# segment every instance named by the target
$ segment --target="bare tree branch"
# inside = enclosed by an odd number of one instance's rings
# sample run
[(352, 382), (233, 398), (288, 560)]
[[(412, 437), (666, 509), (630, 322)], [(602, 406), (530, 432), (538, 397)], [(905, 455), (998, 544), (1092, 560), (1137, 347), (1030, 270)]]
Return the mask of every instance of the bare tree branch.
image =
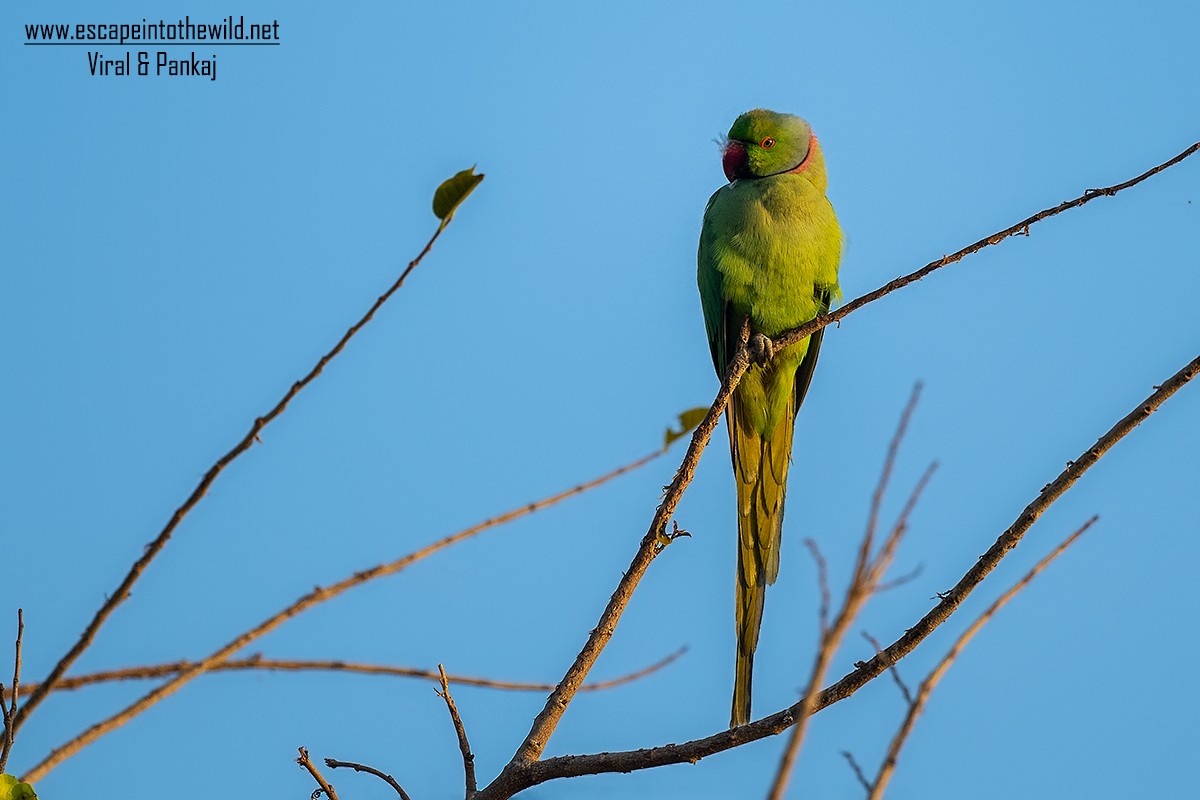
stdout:
[(474, 756), (471, 751), (464, 725), (450, 692), (447, 678), (443, 666), (439, 663), (441, 690), (438, 694), (445, 701), (455, 729), (463, 761), (465, 780), (465, 800), (470, 800), (477, 793), (477, 787), (474, 763)]
[[(901, 693), (906, 701), (906, 705), (911, 706), (914, 700), (912, 693), (900, 674), (897, 667), (894, 663), (889, 663), (888, 669)], [(874, 637), (869, 632), (863, 631), (862, 635), (872, 646), (877, 654), (882, 654), (884, 651), (882, 644)]]
[(773, 339), (775, 353), (798, 342), (830, 324), (837, 322), (858, 309), (912, 283), (920, 280), (935, 271), (952, 264), (989, 246), (998, 244), (1009, 237), (1020, 234), (1027, 235), (1030, 227), (1043, 220), (1084, 205), (1100, 196), (1112, 196), (1125, 189), (1131, 188), (1152, 176), (1182, 161), (1200, 150), (1200, 142), (1196, 142), (1174, 157), (1127, 181), (1099, 189), (1089, 189), (1076, 198), (1038, 212), (1008, 227), (940, 259), (931, 262), (914, 272), (896, 279), (873, 291), (861, 296), (834, 311)]
[[(841, 609), (832, 627), (823, 633), (813, 669), (778, 767), (775, 778), (768, 794), (768, 800), (783, 800), (784, 795), (819, 695), (819, 690), (829, 666), (849, 628), (884, 576), (907, 529), (907, 520), (932, 476), (937, 465), (931, 465), (921, 477), (891, 531), (877, 553), (866, 552), (866, 561), (860, 561), (852, 577)], [(886, 459), (873, 504), (881, 502), (889, 482), (896, 454), (919, 395), (919, 384), (902, 416)], [(874, 537), (878, 515), (871, 514), (862, 540), (867, 543)]]
[(117, 607), (129, 597), (133, 586), (142, 573), (163, 549), (180, 523), (205, 495), (224, 469), (253, 445), (263, 429), (283, 412), (294, 397), (321, 374), (326, 365), (340, 353), (353, 336), (371, 320), (379, 309), (403, 284), (407, 277), (431, 249), (450, 220), (444, 219), (419, 254), (413, 259), (395, 282), (378, 298), (361, 319), (349, 328), (332, 349), (322, 356), (308, 374), (292, 385), (275, 406), (264, 415), (257, 418), (243, 438), (210, 468), (190, 495), (174, 513), (156, 538), (147, 546), (118, 586), (107, 598), (75, 644), (57, 663), (46, 678), (30, 696), (13, 721), (18, 728), (32, 711), (37, 707), (76, 660), (91, 644), (100, 628)]
[[(328, 671), (375, 675), (418, 678), (439, 681), (439, 675), (436, 671), (415, 668), (334, 660), (288, 660), (264, 658), (259, 654), (248, 658), (225, 661), (210, 668), (209, 672), (253, 670), (276, 671)], [(54, 691), (66, 691), (106, 682), (167, 677), (191, 668), (196, 662), (182, 660), (169, 663), (115, 669), (61, 679)], [(641, 669), (615, 678), (587, 683), (580, 687), (580, 692), (605, 690), (632, 682), (665, 668), (687, 652), (688, 647), (682, 647), (673, 653)], [(450, 675), (449, 679), (458, 684), (505, 690), (550, 692), (557, 684), (501, 680), (472, 676)], [(9, 693), (4, 691), (2, 696), (7, 697)]]
[[(554, 777), (565, 777), (601, 755), (538, 760), (559, 720), (609, 639), (638, 582), (663, 545), (662, 534), (694, 472), (698, 460), (747, 365), (746, 343), (749, 332), (746, 324), (738, 351), (726, 371), (720, 392), (701, 425), (693, 433), (689, 448), (626, 574), (576, 660), (551, 695), (508, 767), (479, 795), (500, 797)], [(284, 410), (292, 398), (311, 381), (394, 291), (427, 252), (445, 226), (444, 222), (399, 279), (304, 379), (294, 385), (275, 408), (257, 420), (245, 438), (213, 466), (99, 611), (77, 642), (59, 662), (13, 719), (17, 728), (93, 640), (99, 628), (116, 607), (127, 598), (132, 585), (226, 466), (250, 447), (261, 430)], [(887, 650), (888, 664), (897, 661), (940, 624), (1018, 541), (1035, 519), (1115, 442), (1195, 374), (1196, 361), (1169, 382), (1175, 386), (1167, 394), (1153, 394), (1147, 404), (1119, 424), (1134, 420), (1102, 448), (1103, 440), (1045, 489), (1042, 494), (932, 612)], [(777, 352), (866, 305), (968, 255), (1017, 233), (1025, 233), (1036, 222), (1130, 187), (1194, 154), (1200, 147), (1200, 141), (1173, 158), (1124, 183), (1088, 191), (1080, 197), (1038, 213), (1010, 227), (894, 281), (774, 340)], [(623, 754), (602, 754), (609, 759), (654, 752), (654, 763), (638, 763), (635, 769), (697, 758), (778, 732), (793, 724), (801, 703), (768, 718), (697, 742)], [(224, 659), (266, 630), (261, 626), (235, 640), (235, 649), (223, 648), (120, 713), (96, 726), (52, 753), (31, 774), (41, 775), (90, 741), (118, 725)], [(813, 711), (847, 697), (886, 668), (879, 655), (823, 692)], [(332, 595), (319, 587), (281, 615), (279, 622)]]
[(860, 784), (866, 792), (871, 792), (871, 785), (861, 767), (857, 762), (851, 752), (847, 751), (842, 751), (842, 755), (847, 761), (850, 767)]
[[(678, 762), (671, 758), (688, 745), (670, 745), (649, 750), (540, 760), (546, 744), (586, 674), (613, 635), (615, 627), (642, 576), (661, 548), (662, 534), (692, 476), (719, 418), (748, 365), (749, 317), (744, 322), (738, 346), (725, 371), (720, 389), (707, 415), (694, 432), (681, 465), (666, 493), (632, 562), (580, 652), (556, 690), (552, 692), (525, 739), (501, 774), (479, 793), (486, 800), (510, 797), (516, 792), (552, 777), (567, 777), (567, 773), (541, 778), (550, 763), (558, 768), (575, 770), (592, 757), (608, 765), (616, 756), (631, 757), (638, 766), (570, 773), (590, 774), (596, 771), (625, 771)], [(898, 278), (832, 312), (774, 338), (776, 353), (855, 311), (938, 270), (1017, 233), (1026, 233), (1032, 224), (1089, 202), (1099, 195), (1110, 196), (1135, 185), (1194, 154), (1200, 147), (1199, 141), (1176, 156), (1128, 181), (1098, 190), (1089, 190), (1078, 198), (1047, 209), (903, 277)], [(782, 731), (795, 722), (793, 712), (799, 710), (799, 704), (774, 716), (699, 741), (706, 747), (716, 747), (705, 755)], [(828, 702), (842, 699), (879, 674), (882, 668), (878, 656), (828, 690), (846, 692)], [(906, 639), (910, 651), (940, 620), (919, 637)], [(654, 753), (662, 762), (645, 763), (640, 760), (645, 753)], [(1041, 512), (1037, 512), (1009, 547), (1010, 549)], [(689, 755), (678, 760), (694, 761), (704, 755)], [(944, 609), (948, 616), (961, 598)], [(1059, 493), (1076, 480), (1081, 471), (1076, 473)], [(784, 725), (772, 731), (768, 723)], [(977, 583), (992, 567), (978, 574)]]
[[(942, 596), (940, 603), (890, 646), (822, 692), (813, 708), (813, 714), (848, 697), (904, 657), (950, 616), (971, 592), (1019, 542), (1035, 521), (1113, 446), (1200, 372), (1199, 356), (1166, 381), (1074, 461), (1029, 504), (951, 591)], [(701, 739), (637, 750), (562, 756), (530, 762), (511, 762), (493, 782), (479, 792), (476, 800), (497, 800), (549, 780), (592, 774), (633, 771), (680, 763), (694, 763), (702, 758), (779, 733), (794, 725), (803, 706), (803, 700), (786, 709), (745, 726), (722, 731)], [(693, 438), (705, 435), (703, 423)]]
[(170, 680), (151, 691), (121, 711), (94, 725), (54, 750), (30, 770), (27, 779), (32, 782), (39, 780), (57, 765), (100, 737), (124, 724), (148, 708), (181, 688), (188, 682), (218, 665), (259, 638), (297, 615), (350, 589), (374, 579), (393, 574), (430, 555), (491, 528), (535, 512), (591, 489), (654, 460), (667, 451), (665, 447), (592, 480), (542, 500), (527, 504), (469, 527), (396, 560), (361, 571), (327, 587), (318, 586), (281, 611), (236, 637), (227, 644), (200, 661), (192, 662)]
[(876, 589), (876, 594), (887, 592), (913, 581), (923, 573), (923, 565), (919, 564), (908, 572), (901, 575), (891, 580), (881, 583)]
[(1000, 610), (1056, 558), (1072, 545), (1099, 519), (1095, 515), (1041, 560), (1021, 579), (995, 601), (961, 634), (947, 653), (920, 685), (915, 699), (910, 703), (908, 711), (899, 729), (893, 738), (874, 782), (869, 785), (868, 800), (881, 800), (894, 771), (899, 754), (932, 692), (942, 677), (972, 638)]
[(23, 617), (23, 609), (18, 608), (17, 614), (18, 624), (15, 646), (13, 676), (10, 693), (11, 699), (10, 703), (6, 706), (3, 699), (4, 687), (0, 683), (0, 710), (3, 716), (4, 726), (4, 735), (3, 742), (0, 746), (0, 775), (5, 773), (8, 759), (11, 753), (15, 737), (15, 719), (19, 701), (20, 691), (20, 677), (22, 662), (22, 646), (24, 626)]
[(332, 785), (328, 783), (316, 767), (311, 761), (308, 751), (305, 747), (298, 747), (299, 757), (295, 760), (302, 768), (306, 769), (317, 783), (320, 788), (312, 793), (312, 800), (316, 800), (323, 791), (330, 800), (338, 800), (338, 797)]
[(401, 786), (391, 775), (369, 766), (352, 762), (339, 761), (331, 758), (325, 758), (324, 761), (327, 766), (334, 769), (339, 768), (350, 768), (357, 772), (365, 772), (376, 776), (388, 783), (397, 793), (402, 800), (412, 800)]
[(818, 614), (821, 638), (824, 638), (829, 629), (829, 616), (831, 604), (831, 594), (829, 585), (827, 563), (816, 542), (810, 538), (805, 538), (804, 543), (816, 564), (818, 589), (820, 594), (820, 604)]
[(747, 346), (750, 330), (749, 318), (745, 319), (741, 331), (737, 350), (728, 368), (716, 400), (693, 433), (683, 460), (666, 492), (632, 561), (583, 648), (534, 721), (529, 733), (508, 766), (497, 780), (501, 785), (511, 770), (524, 767), (538, 759), (562, 716), (592, 666), (614, 633), (616, 625), (642, 576), (669, 538), (663, 535), (684, 490), (693, 477), (700, 455), (707, 443), (735, 387), (749, 364)]
[(873, 493), (869, 509), (866, 531), (861, 542), (855, 569), (856, 580), (867, 566), (873, 547), (876, 530), (883, 500), (886, 493), (897, 456), (913, 414), (919, 401), (922, 385), (917, 381), (912, 390), (908, 403), (902, 412), (901, 417), (887, 450), (880, 478)]

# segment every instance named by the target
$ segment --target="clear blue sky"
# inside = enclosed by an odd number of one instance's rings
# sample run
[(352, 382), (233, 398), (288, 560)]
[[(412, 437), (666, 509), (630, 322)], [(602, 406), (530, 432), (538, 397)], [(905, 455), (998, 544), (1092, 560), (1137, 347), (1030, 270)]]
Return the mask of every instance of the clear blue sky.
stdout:
[[(439, 180), (475, 162), (488, 177), (402, 292), (212, 489), (74, 671), (202, 656), (311, 588), (400, 555), (482, 518), (581, 481), (653, 449), (676, 412), (711, 401), (715, 389), (694, 282), (695, 246), (705, 200), (724, 181), (714, 140), (740, 112), (758, 105), (805, 115), (821, 138), (846, 239), (841, 281), (848, 299), (1081, 190), (1127, 179), (1200, 139), (1194, 3), (1043, 3), (667, 4), (268, 4), (3, 3), (2, 343), (0, 504), (7, 579), (0, 597), (0, 641), (10, 641), (17, 605), (26, 609), (25, 678), (43, 677), (205, 471), (366, 308), (434, 230), (428, 201)], [(841, 586), (890, 432), (914, 381), (926, 382), (888, 513), (931, 459), (942, 466), (917, 513), (897, 569), (924, 565), (919, 579), (874, 601), (859, 626), (890, 642), (928, 609), (1060, 469), (1191, 357), (1200, 343), (1200, 161), (1192, 160), (1128, 192), (1055, 219), (852, 316), (829, 334), (798, 428), (780, 580), (769, 594), (756, 678), (756, 716), (793, 703), (812, 657), (817, 595), (803, 537), (819, 541)], [(1199, 700), (1187, 665), (1196, 662), (1200, 386), (1189, 386), (1121, 444), (1052, 510), (962, 611), (901, 668), (915, 684), (975, 612), (1093, 512), (1102, 522), (977, 638), (937, 692), (905, 752), (889, 798), (1169, 797), (1189, 792)], [(556, 680), (573, 657), (631, 556), (682, 449), (631, 477), (439, 555), (301, 616), (251, 648), (271, 656), (375, 661), (518, 679)], [(427, 683), (344, 675), (244, 674), (205, 677), (61, 766), (39, 786), (45, 798), (82, 798), (118, 781), (122, 798), (305, 797), (313, 785), (292, 762), (296, 748), (387, 768), (418, 799), (461, 797), (460, 764), (444, 709)], [(708, 735), (726, 725), (732, 674), (733, 497), (723, 433), (719, 431), (677, 516), (693, 534), (657, 560), (594, 674), (613, 677), (689, 644), (688, 656), (651, 679), (574, 703), (547, 752), (557, 754), (644, 746)], [(91, 77), (85, 47), (23, 47), (25, 22), (137, 22), (144, 16), (219, 20), (224, 13), (278, 20), (282, 46), (220, 48), (217, 79)], [(873, 767), (903, 711), (893, 685), (882, 679), (815, 719), (792, 796), (859, 797), (841, 749)], [(783, 742), (771, 739), (691, 766), (543, 785), (529, 798), (763, 797)], [(116, 685), (50, 697), (23, 731), (9, 769), (17, 771), (148, 688)], [(508, 760), (544, 697), (464, 688), (456, 692), (484, 779)], [(344, 800), (390, 797), (374, 778), (334, 774)], [(870, 651), (855, 632), (836, 664), (839, 676)]]

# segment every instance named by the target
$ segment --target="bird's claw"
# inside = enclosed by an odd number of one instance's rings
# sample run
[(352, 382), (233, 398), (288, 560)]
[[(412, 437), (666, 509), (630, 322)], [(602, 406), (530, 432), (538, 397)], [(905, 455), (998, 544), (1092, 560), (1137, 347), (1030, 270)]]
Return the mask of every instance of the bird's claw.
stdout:
[(672, 521), (673, 530), (669, 533), (664, 530), (660, 531), (656, 537), (656, 552), (660, 552), (677, 538), (684, 537), (691, 537), (691, 533), (684, 529), (680, 529), (677, 522)]
[(774, 344), (770, 338), (760, 333), (754, 333), (750, 338), (748, 344), (748, 349), (751, 362), (764, 365), (770, 361), (774, 355)]

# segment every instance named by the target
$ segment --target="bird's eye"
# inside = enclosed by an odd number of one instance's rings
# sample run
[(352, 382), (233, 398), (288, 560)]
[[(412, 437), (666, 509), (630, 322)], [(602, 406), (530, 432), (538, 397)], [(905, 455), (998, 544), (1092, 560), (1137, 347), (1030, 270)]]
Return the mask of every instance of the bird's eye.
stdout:
[(764, 149), (768, 149), (772, 148), (775, 144), (775, 140), (770, 137), (766, 137), (760, 142), (760, 146)]

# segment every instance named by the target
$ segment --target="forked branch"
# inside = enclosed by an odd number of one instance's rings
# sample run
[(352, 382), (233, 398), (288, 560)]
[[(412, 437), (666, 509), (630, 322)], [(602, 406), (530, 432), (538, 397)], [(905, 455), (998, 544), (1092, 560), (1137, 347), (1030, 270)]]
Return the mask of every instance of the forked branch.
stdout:
[(239, 635), (225, 645), (202, 660), (190, 663), (171, 678), (119, 712), (97, 723), (54, 750), (29, 771), (27, 780), (38, 781), (60, 763), (110, 731), (114, 730), (163, 699), (171, 695), (193, 679), (217, 667), (233, 655), (285, 622), (315, 606), (369, 581), (399, 572), (417, 561), (496, 526), (509, 522), (591, 489), (648, 463), (667, 451), (665, 447), (592, 480), (542, 500), (527, 504), (469, 527), (396, 560), (357, 572), (329, 586), (315, 588), (284, 609)]
[(91, 644), (100, 628), (117, 607), (128, 598), (134, 585), (144, 571), (163, 549), (181, 522), (200, 501), (223, 471), (254, 444), (265, 427), (283, 413), (293, 398), (321, 374), (323, 370), (344, 348), (351, 338), (369, 322), (388, 299), (401, 287), (408, 276), (424, 258), (447, 225), (450, 219), (443, 219), (424, 247), (397, 279), (374, 303), (368, 310), (315, 365), (305, 376), (291, 386), (279, 401), (265, 414), (255, 419), (246, 435), (210, 468), (186, 500), (173, 514), (157, 537), (147, 546), (118, 586), (107, 598), (77, 641), (57, 663), (19, 711), (13, 723), (18, 728), (32, 711), (39, 705), (71, 666)]
[(814, 664), (773, 782), (768, 794), (768, 800), (782, 800), (799, 754), (821, 685), (846, 633), (864, 606), (877, 590), (907, 529), (908, 520), (936, 467), (932, 464), (920, 479), (883, 544), (876, 553), (874, 543), (879, 515), (901, 444), (919, 399), (921, 386), (919, 382), (914, 388), (888, 449), (879, 481), (873, 494), (865, 530), (861, 540), (857, 559), (842, 605), (832, 626), (826, 627), (825, 596), (828, 592), (823, 561), (819, 560), (818, 578), (822, 585), (821, 634)]
[[(894, 736), (874, 781), (868, 784), (868, 800), (881, 800), (894, 771), (901, 750), (931, 694), (943, 676), (969, 642), (987, 622), (1055, 559), (1064, 552), (1096, 522), (1098, 517), (1094, 516), (1041, 560), (1021, 579), (997, 599), (959, 636), (949, 651), (924, 680), (918, 689), (916, 696), (910, 703), (904, 720)], [(857, 770), (860, 780), (863, 780), (861, 770)], [(852, 766), (857, 766), (851, 758)]]
[(20, 680), (22, 661), (22, 646), (24, 626), (23, 617), (23, 609), (19, 608), (17, 612), (18, 624), (15, 645), (13, 675), (11, 686), (9, 693), (10, 701), (6, 704), (4, 698), (5, 693), (3, 684), (0, 684), (0, 712), (2, 712), (4, 731), (3, 739), (0, 743), (0, 775), (6, 772), (7, 762), (14, 744), (16, 730), (15, 721), (20, 694)]
[[(893, 644), (820, 693), (812, 707), (812, 714), (848, 697), (907, 655), (958, 608), (971, 592), (1020, 541), (1035, 521), (1110, 449), (1200, 372), (1199, 356), (1166, 381), (1078, 457), (1027, 506), (953, 589), (941, 596), (940, 602)], [(783, 732), (796, 723), (806, 703), (804, 699), (788, 708), (750, 724), (691, 741), (638, 750), (562, 756), (525, 763), (510, 763), (496, 780), (480, 791), (476, 800), (497, 800), (546, 781), (583, 775), (632, 771), (682, 763), (693, 763), (705, 757)]]

